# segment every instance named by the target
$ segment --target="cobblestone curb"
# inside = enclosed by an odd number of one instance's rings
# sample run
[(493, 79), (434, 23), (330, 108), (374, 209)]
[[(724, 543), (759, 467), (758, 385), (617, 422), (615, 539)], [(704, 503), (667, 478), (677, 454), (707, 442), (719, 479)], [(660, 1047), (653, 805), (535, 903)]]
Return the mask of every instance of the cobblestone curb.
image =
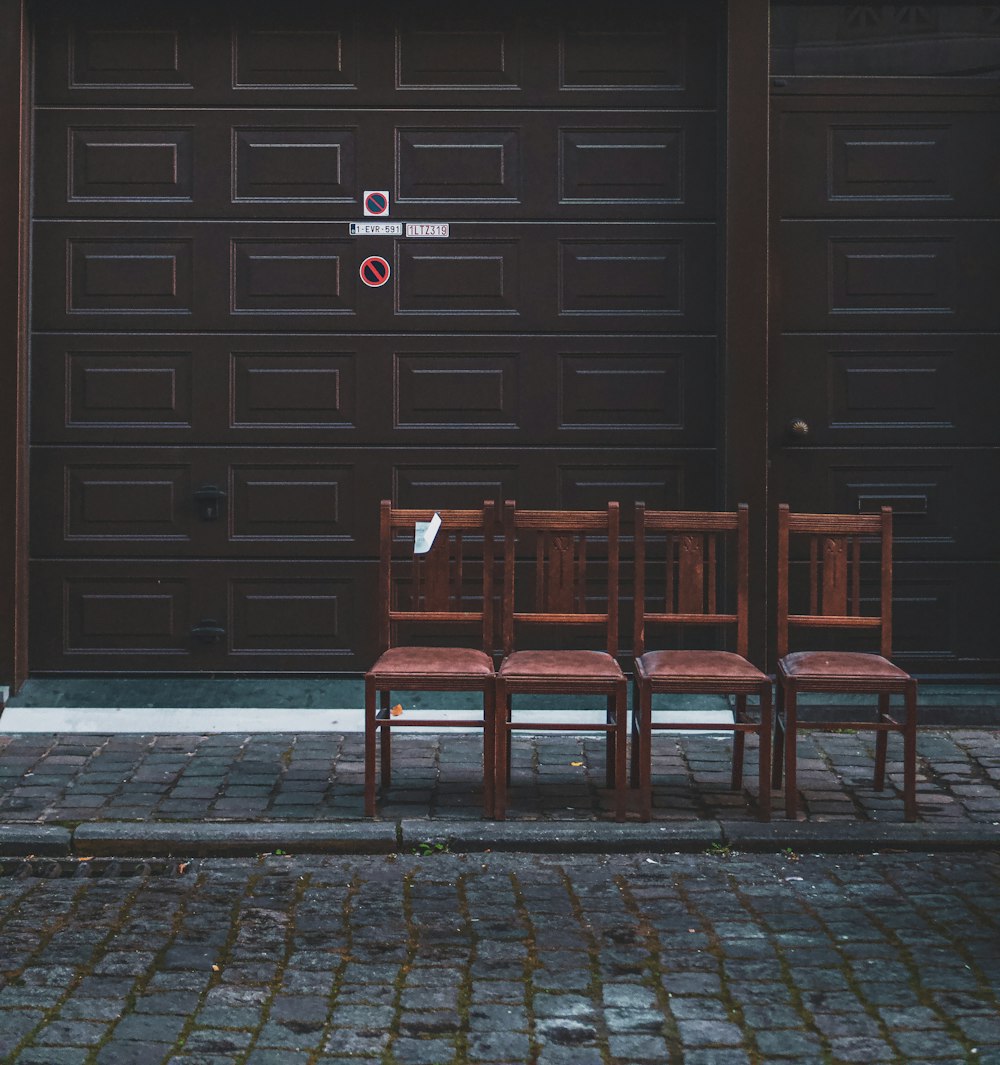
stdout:
[(917, 824), (738, 822), (704, 821), (680, 824), (613, 824), (602, 822), (556, 824), (550, 822), (504, 823), (407, 819), (399, 822), (334, 822), (278, 823), (228, 822), (157, 824), (129, 822), (100, 822), (70, 828), (46, 825), (0, 826), (0, 857), (208, 858), (246, 857), (265, 853), (367, 855), (440, 851), (469, 854), (490, 852), (560, 854), (699, 853), (715, 849), (762, 853), (867, 853), (888, 850), (923, 852), (1000, 851), (1000, 826), (986, 825), (947, 828)]

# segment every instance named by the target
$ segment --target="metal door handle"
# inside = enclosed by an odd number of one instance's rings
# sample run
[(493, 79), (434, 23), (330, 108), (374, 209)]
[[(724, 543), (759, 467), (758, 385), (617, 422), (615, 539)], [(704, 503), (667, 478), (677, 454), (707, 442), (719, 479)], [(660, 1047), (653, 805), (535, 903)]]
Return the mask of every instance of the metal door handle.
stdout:
[(808, 423), (803, 418), (795, 418), (788, 424), (788, 431), (790, 435), (798, 440), (803, 440), (809, 437), (811, 431)]

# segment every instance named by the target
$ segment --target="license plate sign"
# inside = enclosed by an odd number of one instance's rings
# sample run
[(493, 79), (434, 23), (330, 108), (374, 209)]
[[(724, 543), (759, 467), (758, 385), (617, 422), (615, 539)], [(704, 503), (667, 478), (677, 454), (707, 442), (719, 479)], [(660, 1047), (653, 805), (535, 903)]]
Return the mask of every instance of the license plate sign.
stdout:
[(349, 226), (349, 235), (354, 236), (400, 236), (403, 232), (403, 224), (399, 222), (351, 222)]
[(406, 223), (405, 228), (405, 236), (415, 238), (448, 238), (450, 235), (450, 223)]

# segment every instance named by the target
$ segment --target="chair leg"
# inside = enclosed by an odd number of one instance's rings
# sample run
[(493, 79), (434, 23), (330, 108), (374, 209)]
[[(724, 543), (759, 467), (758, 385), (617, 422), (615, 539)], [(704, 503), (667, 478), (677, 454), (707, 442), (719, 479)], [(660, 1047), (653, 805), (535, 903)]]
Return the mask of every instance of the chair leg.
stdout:
[(905, 720), (903, 734), (904, 806), (904, 818), (908, 823), (917, 820), (916, 785), (916, 744), (917, 734), (916, 730), (917, 710), (917, 682), (911, 679), (907, 684), (904, 692), (905, 708)]
[[(877, 730), (875, 743), (876, 747), (873, 785), (874, 791), (882, 791), (884, 787), (887, 752), (887, 730)], [(879, 693), (878, 698), (878, 723), (885, 724), (890, 708), (890, 696), (886, 693)]]
[(640, 714), (639, 707), (640, 696), (638, 679), (633, 677), (632, 688), (632, 709), (630, 733), (630, 748), (629, 777), (630, 787), (639, 788), (639, 744), (638, 735)]
[(628, 709), (628, 694), (627, 681), (623, 678), (617, 685), (614, 698), (615, 739), (614, 754), (615, 818), (617, 822), (624, 822), (626, 814), (627, 739)]
[(759, 695), (760, 707), (759, 755), (758, 790), (758, 812), (760, 821), (771, 821), (771, 750), (773, 719), (770, 684), (761, 687)]
[(496, 734), (495, 693), (493, 684), (488, 684), (483, 691), (484, 728), (483, 749), (483, 780), (484, 812), (487, 817), (493, 817), (495, 801), (494, 796), (496, 772)]
[(651, 772), (652, 738), (651, 718), (652, 698), (652, 683), (638, 685), (635, 697), (634, 711), (639, 717), (638, 731), (639, 759), (639, 778), (638, 782), (640, 803), (640, 816), (643, 821), (651, 821), (652, 799)]
[[(742, 789), (743, 767), (745, 744), (745, 733), (740, 730), (735, 730), (733, 740), (733, 749), (731, 779), (731, 790), (736, 791)], [(738, 693), (735, 697), (735, 722), (740, 723), (746, 720), (747, 695)]]
[(494, 737), (494, 770), (493, 815), (496, 820), (505, 820), (506, 815), (507, 790), (509, 782), (508, 764), (509, 760), (509, 699), (503, 682), (497, 680), (494, 691), (494, 718), (496, 726)]
[(376, 813), (376, 785), (375, 781), (376, 767), (376, 693), (373, 679), (365, 678), (365, 765), (364, 808), (365, 816), (374, 817)]
[(503, 708), (504, 712), (504, 719), (507, 727), (504, 729), (506, 739), (505, 754), (505, 775), (506, 785), (509, 791), (512, 778), (512, 760), (511, 756), (512, 740), (513, 733), (509, 726), (512, 719), (512, 695), (506, 694)]
[(772, 765), (772, 790), (779, 790), (782, 786), (783, 756), (784, 748), (784, 687), (779, 674), (776, 684), (776, 708), (773, 716)]
[(784, 727), (785, 785), (785, 812), (788, 819), (797, 819), (797, 751), (796, 747), (797, 733), (797, 693), (794, 686), (789, 686), (784, 698)]
[[(617, 726), (615, 729), (609, 728), (606, 734), (606, 777), (605, 786), (609, 789), (616, 787), (615, 767), (617, 763)], [(616, 712), (616, 697), (610, 694), (606, 699), (606, 724), (610, 726), (613, 722), (617, 725)]]
[(385, 690), (380, 693), (381, 698), (380, 717), (385, 723), (379, 726), (380, 738), (381, 768), (381, 783), (383, 791), (390, 787), (392, 778), (391, 763), (391, 728), (388, 723), (391, 719), (390, 714), (390, 701), (391, 691)]

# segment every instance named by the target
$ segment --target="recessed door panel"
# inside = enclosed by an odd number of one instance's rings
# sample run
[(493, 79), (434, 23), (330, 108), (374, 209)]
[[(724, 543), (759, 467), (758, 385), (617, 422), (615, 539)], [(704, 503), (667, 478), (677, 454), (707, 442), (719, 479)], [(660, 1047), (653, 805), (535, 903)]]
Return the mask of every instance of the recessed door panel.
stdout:
[(713, 338), (643, 335), (479, 335), (471, 334), (291, 336), (200, 335), (101, 335), (37, 335), (35, 343), (32, 441), (37, 444), (137, 443), (278, 444), (456, 443), (472, 430), (479, 441), (499, 444), (520, 440), (527, 446), (713, 446), (717, 427), (712, 399), (717, 385), (717, 345)]
[(829, 110), (829, 101), (809, 109), (782, 113), (779, 136), (793, 140), (795, 152), (782, 154), (776, 179), (787, 214), (792, 217), (836, 217), (845, 219), (899, 217), (996, 217), (991, 202), (991, 176), (1000, 164), (1000, 114), (978, 105), (973, 114), (938, 101), (934, 110), (901, 112), (859, 107), (857, 111)]
[[(594, 331), (623, 328), (633, 332), (704, 333), (714, 329), (716, 303), (715, 224), (660, 223), (635, 230), (620, 224), (455, 224), (447, 241), (377, 237), (361, 242), (326, 235), (329, 226), (241, 224), (206, 226), (148, 223), (142, 232), (160, 234), (139, 240), (126, 236), (133, 228), (122, 223), (36, 223), (36, 253), (61, 268), (38, 274), (34, 303), (36, 330), (110, 330), (112, 321), (125, 315), (132, 330), (159, 331), (169, 316), (175, 329), (274, 332), (435, 328), (447, 321), (447, 330)], [(391, 263), (389, 283), (373, 288), (361, 283), (358, 269), (367, 255), (379, 255)], [(198, 284), (194, 283), (194, 263), (199, 263)], [(931, 269), (920, 262), (921, 278)]]
[(935, 564), (922, 561), (894, 566), (894, 629), (895, 659), (903, 668), (928, 674), (930, 679), (937, 674), (960, 677), (977, 674), (996, 674), (1000, 667), (994, 626), (982, 622), (990, 616), (1000, 590), (1000, 562)]
[(133, 201), (188, 204), (193, 201), (194, 175), (194, 129), (177, 127), (158, 129), (145, 124), (141, 126), (90, 128), (75, 125), (68, 130), (67, 165), (68, 176), (67, 197), (70, 202), (112, 203)]
[(411, 220), (472, 221), (502, 218), (527, 220), (710, 220), (715, 217), (717, 187), (714, 111), (655, 112), (630, 110), (619, 113), (568, 109), (468, 111), (455, 109), (397, 111), (237, 108), (112, 109), (63, 107), (42, 110), (37, 115), (36, 152), (46, 177), (38, 189), (35, 218), (266, 219), (337, 221), (326, 236), (347, 237), (349, 222), (360, 218), (365, 189), (389, 188), (392, 213)]
[(894, 559), (961, 560), (989, 557), (995, 549), (991, 523), (1000, 518), (995, 498), (978, 494), (977, 486), (994, 483), (1000, 475), (1000, 449), (933, 448), (925, 450), (919, 459), (903, 448), (853, 449), (832, 450), (803, 447), (791, 450), (784, 459), (785, 475), (795, 487), (795, 508), (808, 512), (877, 513), (883, 505), (893, 508)]
[(812, 446), (863, 445), (892, 446), (911, 442), (916, 434), (927, 445), (991, 445), (996, 441), (992, 394), (981, 386), (1000, 372), (995, 336), (974, 334), (904, 335), (868, 334), (784, 335), (774, 344), (772, 370), (783, 385), (779, 399), (782, 406), (774, 411), (776, 443), (784, 444), (792, 421), (800, 417), (808, 423)]
[(187, 621), (191, 613), (191, 588), (189, 579), (176, 575), (167, 578), (119, 572), (103, 580), (91, 571), (85, 574), (68, 575), (52, 590), (42, 585), (38, 592), (41, 604), (57, 593), (64, 604), (58, 614), (63, 622), (61, 631), (57, 628), (44, 635), (57, 655), (65, 655), (83, 662), (95, 655), (166, 657), (187, 656)]
[(630, 508), (637, 499), (674, 500), (676, 505), (703, 510), (716, 490), (712, 450), (617, 448), (608, 453), (572, 448), (491, 448), (471, 451), (462, 448), (412, 447), (396, 452), (386, 449), (321, 447), (299, 448), (111, 448), (51, 447), (37, 450), (33, 488), (32, 544), (35, 558), (126, 556), (151, 558), (368, 558), (377, 536), (379, 500), (390, 497), (406, 508), (460, 509), (512, 498), (532, 507), (551, 505), (592, 509), (598, 504), (578, 502), (604, 494)]
[(638, 0), (623, 0), (611, 12), (597, 6), (523, 5), (489, 9), (454, 3), (416, 9), (404, 3), (361, 9), (346, 0), (302, 0), (280, 7), (261, 3), (175, 4), (152, 14), (124, 0), (88, 5), (60, 0), (46, 5), (46, 25), (38, 44), (38, 102), (106, 105), (139, 98), (148, 106), (178, 106), (178, 96), (192, 106), (456, 106), (559, 106), (675, 108), (714, 107), (718, 94), (722, 4), (690, 1), (656, 9)]
[(131, 673), (227, 671), (248, 674), (323, 671), (364, 671), (374, 635), (374, 615), (360, 606), (376, 573), (372, 562), (327, 561), (306, 563), (130, 560), (118, 559), (86, 561), (44, 561), (35, 566), (31, 614), (38, 671)]
[(1000, 327), (1000, 307), (992, 297), (992, 279), (1000, 268), (1000, 225), (996, 222), (827, 222), (795, 220), (779, 223), (776, 252), (783, 281), (783, 298), (778, 312), (783, 332), (862, 330), (873, 331), (896, 330), (918, 332), (997, 331)]

